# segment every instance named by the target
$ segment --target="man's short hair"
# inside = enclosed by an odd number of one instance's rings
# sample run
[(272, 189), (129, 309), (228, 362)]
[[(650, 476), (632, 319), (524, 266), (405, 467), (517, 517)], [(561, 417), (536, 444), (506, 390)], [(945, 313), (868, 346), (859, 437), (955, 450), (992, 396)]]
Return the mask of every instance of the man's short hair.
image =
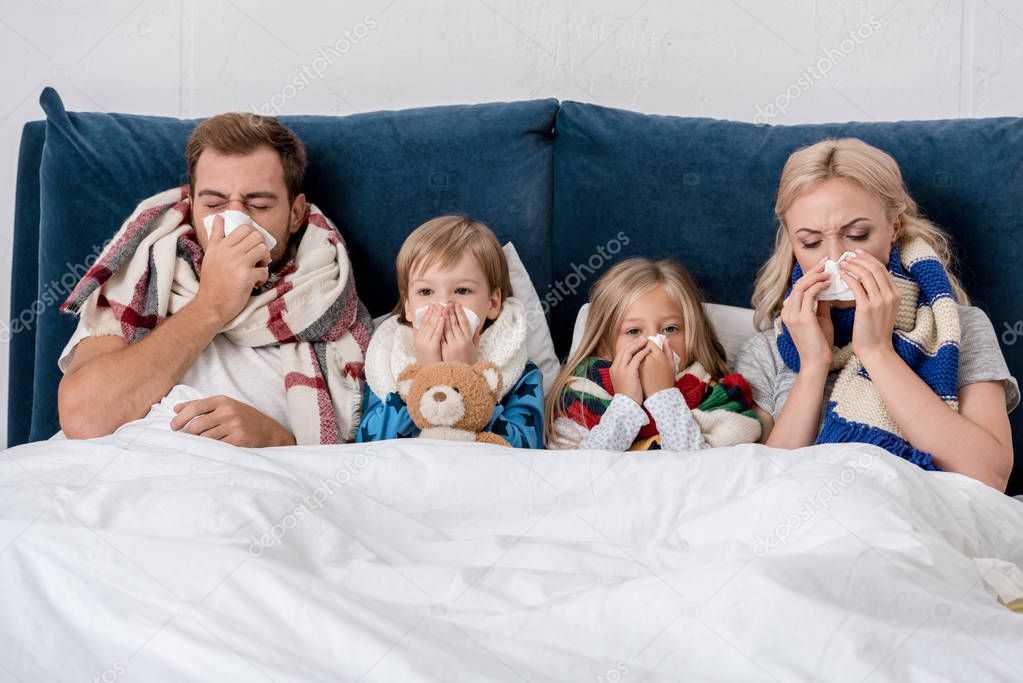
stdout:
[(276, 118), (252, 113), (224, 113), (209, 118), (203, 121), (193, 130), (186, 147), (190, 194), (195, 195), (195, 171), (198, 160), (204, 150), (210, 148), (224, 155), (244, 155), (254, 151), (261, 146), (269, 146), (280, 155), (290, 202), (300, 193), (307, 162), (307, 155), (302, 143), (294, 132), (279, 122)]

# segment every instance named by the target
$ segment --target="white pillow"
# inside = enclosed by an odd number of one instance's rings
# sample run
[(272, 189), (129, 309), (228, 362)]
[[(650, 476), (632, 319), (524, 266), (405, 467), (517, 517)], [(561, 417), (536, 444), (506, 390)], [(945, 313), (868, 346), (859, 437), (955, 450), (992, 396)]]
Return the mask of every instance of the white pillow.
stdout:
[[(710, 319), (725, 350), (727, 361), (730, 367), (734, 367), (735, 361), (744, 343), (757, 333), (753, 322), (754, 309), (711, 303), (703, 303), (705, 311)], [(572, 355), (581, 340), (588, 314), (589, 302), (581, 307), (577, 316), (573, 332), (570, 355)]]
[(509, 242), (502, 247), (508, 264), (510, 280), (514, 296), (523, 304), (526, 314), (527, 328), (526, 345), (527, 357), (537, 365), (543, 376), (543, 384), (545, 393), (550, 391), (560, 369), (560, 363), (556, 354), (548, 323), (537, 292), (513, 244)]
[[(526, 313), (527, 327), (526, 345), (527, 357), (537, 365), (543, 376), (543, 385), (546, 393), (554, 383), (560, 367), (547, 321), (537, 293), (523, 264), (513, 244), (509, 241), (503, 248), (509, 269), (509, 275), (514, 295), (523, 305)], [(378, 328), (381, 323), (393, 314), (389, 312), (374, 318), (374, 328)]]

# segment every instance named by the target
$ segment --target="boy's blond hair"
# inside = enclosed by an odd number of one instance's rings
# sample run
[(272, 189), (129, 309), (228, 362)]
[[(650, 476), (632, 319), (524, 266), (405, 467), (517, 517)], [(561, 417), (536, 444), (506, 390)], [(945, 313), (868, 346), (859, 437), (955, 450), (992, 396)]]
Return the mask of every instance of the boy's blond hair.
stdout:
[(484, 272), (490, 292), (499, 291), (502, 304), (505, 298), (513, 295), (510, 280), (508, 264), (501, 246), (495, 234), (483, 223), (459, 215), (445, 215), (430, 220), (415, 229), (405, 240), (396, 258), (396, 268), (399, 299), (393, 311), (402, 324), (411, 325), (404, 315), (404, 304), (407, 299), (412, 274), (436, 265), (451, 269), (467, 253), (473, 256)]

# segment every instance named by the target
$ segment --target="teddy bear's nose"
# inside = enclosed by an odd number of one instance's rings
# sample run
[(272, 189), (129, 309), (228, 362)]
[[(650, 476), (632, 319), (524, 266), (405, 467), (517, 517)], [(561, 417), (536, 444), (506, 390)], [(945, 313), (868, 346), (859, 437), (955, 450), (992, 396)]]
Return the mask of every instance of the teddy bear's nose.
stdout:
[(433, 395), (434, 401), (441, 402), (445, 401), (447, 396), (443, 391), (436, 391)]

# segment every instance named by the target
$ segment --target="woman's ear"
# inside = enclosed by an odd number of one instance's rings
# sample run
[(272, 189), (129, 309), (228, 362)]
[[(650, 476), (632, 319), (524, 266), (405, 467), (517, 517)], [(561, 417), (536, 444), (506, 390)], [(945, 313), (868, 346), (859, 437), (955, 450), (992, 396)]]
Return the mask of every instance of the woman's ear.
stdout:
[(896, 217), (893, 226), (893, 236), (892, 243), (897, 242), (900, 237), (902, 226), (902, 220), (901, 214)]
[(307, 203), (304, 194), (298, 194), (291, 205), (290, 227), (289, 232), (293, 234), (299, 230), (302, 226), (307, 212)]

